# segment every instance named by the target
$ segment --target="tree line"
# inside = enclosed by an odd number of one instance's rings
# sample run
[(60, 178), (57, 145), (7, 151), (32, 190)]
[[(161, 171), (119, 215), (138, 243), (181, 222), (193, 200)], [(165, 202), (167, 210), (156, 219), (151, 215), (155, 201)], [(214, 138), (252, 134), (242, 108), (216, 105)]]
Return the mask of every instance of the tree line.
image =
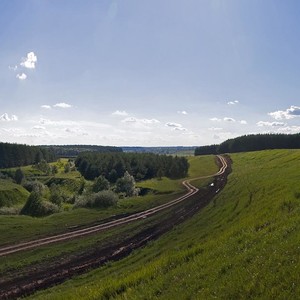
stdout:
[(76, 157), (79, 153), (84, 152), (98, 152), (102, 153), (109, 152), (123, 152), (122, 148), (113, 146), (108, 146), (88, 145), (48, 145), (46, 146), (40, 146), (43, 148), (49, 149), (55, 153), (56, 157)]
[(219, 154), (224, 153), (244, 152), (251, 151), (255, 151), (271, 149), (300, 149), (300, 134), (253, 134), (251, 135), (246, 135), (232, 139), (229, 139), (218, 145), (213, 145), (197, 147), (195, 150), (195, 155)]
[(51, 149), (46, 149), (41, 147), (35, 146), (31, 146), (23, 144), (0, 143), (0, 168), (7, 168), (23, 166), (32, 164), (36, 164), (44, 160), (48, 162), (52, 162), (56, 159), (55, 154)]
[(123, 177), (126, 171), (138, 181), (152, 178), (165, 176), (171, 178), (182, 178), (187, 176), (189, 164), (185, 157), (174, 157), (165, 155), (161, 155), (149, 153), (99, 153), (88, 152), (84, 153), (80, 153), (75, 161), (75, 165), (80, 172), (86, 179), (91, 180), (102, 175), (111, 183), (115, 183), (119, 178)]

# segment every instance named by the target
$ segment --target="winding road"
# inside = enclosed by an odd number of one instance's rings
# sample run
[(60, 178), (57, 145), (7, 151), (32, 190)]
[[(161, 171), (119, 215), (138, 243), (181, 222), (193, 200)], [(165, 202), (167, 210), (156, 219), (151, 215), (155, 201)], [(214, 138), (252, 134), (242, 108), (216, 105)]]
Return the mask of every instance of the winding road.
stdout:
[(186, 187), (187, 191), (185, 195), (161, 205), (155, 207), (141, 212), (135, 213), (129, 216), (116, 220), (105, 223), (99, 225), (95, 225), (82, 229), (71, 231), (73, 232), (64, 233), (52, 236), (31, 241), (17, 244), (0, 248), (0, 257), (18, 252), (28, 250), (42, 246), (50, 244), (64, 241), (80, 237), (89, 235), (105, 230), (118, 226), (132, 222), (137, 220), (144, 219), (159, 212), (163, 210), (171, 207), (191, 197), (197, 193), (199, 189), (191, 184), (191, 182), (199, 179), (203, 179), (217, 176), (222, 175), (225, 171), (227, 167), (226, 159), (219, 155), (217, 157), (221, 163), (221, 167), (217, 173), (211, 175), (194, 178), (183, 181), (182, 184)]
[[(36, 248), (41, 246), (78, 238), (92, 234), (111, 228), (146, 218), (166, 209), (169, 208), (169, 213), (162, 218), (153, 223), (150, 218), (147, 226), (141, 227), (139, 232), (131, 235), (118, 237), (118, 235), (109, 242), (93, 247), (87, 248), (84, 252), (72, 253), (72, 255), (61, 255), (49, 260), (34, 263), (19, 269), (19, 268), (5, 272), (0, 277), (0, 299), (16, 299), (25, 295), (30, 295), (41, 289), (45, 289), (63, 282), (71, 278), (103, 265), (107, 262), (121, 259), (127, 256), (134, 250), (144, 246), (150, 241), (156, 239), (176, 226), (191, 217), (198, 211), (207, 205), (220, 190), (226, 185), (227, 177), (231, 170), (231, 161), (229, 157), (217, 156), (218, 164), (220, 168), (218, 172), (214, 174), (190, 179), (182, 182), (187, 190), (186, 194), (169, 202), (141, 212), (135, 213), (129, 216), (97, 225), (90, 226), (83, 229), (26, 242), (0, 248), (0, 256), (4, 257), (11, 254)], [(213, 183), (204, 189), (199, 189), (191, 184), (192, 180), (203, 179), (210, 177), (214, 177)]]

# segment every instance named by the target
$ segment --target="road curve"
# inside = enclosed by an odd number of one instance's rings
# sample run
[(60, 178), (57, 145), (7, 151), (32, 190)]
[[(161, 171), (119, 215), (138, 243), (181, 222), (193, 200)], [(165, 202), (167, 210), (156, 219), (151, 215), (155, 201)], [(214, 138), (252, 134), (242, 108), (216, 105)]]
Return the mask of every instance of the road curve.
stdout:
[(17, 244), (0, 248), (0, 257), (18, 252), (28, 250), (42, 246), (71, 239), (88, 235), (108, 229), (121, 225), (129, 223), (137, 220), (146, 218), (155, 214), (165, 209), (175, 205), (189, 198), (195, 194), (200, 190), (191, 184), (191, 182), (199, 179), (203, 179), (216, 176), (222, 175), (225, 171), (227, 167), (227, 163), (224, 157), (217, 155), (217, 157), (221, 163), (221, 167), (217, 173), (211, 175), (203, 176), (186, 180), (182, 182), (187, 190), (186, 194), (169, 202), (141, 212), (135, 213), (129, 216), (123, 218), (98, 225), (94, 225), (83, 229), (75, 230), (71, 232), (56, 235), (27, 242)]

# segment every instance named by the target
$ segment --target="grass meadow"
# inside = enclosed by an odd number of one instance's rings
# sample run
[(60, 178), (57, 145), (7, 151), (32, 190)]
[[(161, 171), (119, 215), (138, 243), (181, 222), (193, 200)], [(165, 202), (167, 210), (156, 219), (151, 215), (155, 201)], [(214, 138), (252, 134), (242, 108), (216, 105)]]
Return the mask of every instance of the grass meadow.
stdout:
[(257, 152), (232, 154), (233, 170), (226, 186), (207, 207), (198, 213), (192, 218), (145, 247), (135, 251), (125, 259), (111, 263), (45, 291), (40, 291), (29, 298), (36, 299), (208, 299), (300, 299), (300, 184), (300, 150), (273, 150)]
[[(167, 178), (153, 179), (138, 183), (138, 187), (150, 189), (152, 192), (144, 196), (120, 199), (117, 206), (104, 209), (90, 209), (82, 208), (65, 211), (45, 217), (40, 218), (36, 218), (28, 216), (14, 215), (0, 216), (0, 246), (30, 240), (67, 231), (77, 226), (84, 226), (88, 224), (101, 222), (101, 221), (114, 215), (134, 212), (143, 210), (166, 202), (176, 198), (185, 192), (180, 180), (171, 180)], [(88, 247), (102, 243), (108, 243), (111, 238), (116, 239), (126, 235), (131, 236), (137, 233), (143, 228), (156, 222), (156, 218), (162, 218), (165, 212), (146, 220), (136, 222), (95, 235), (68, 242), (50, 245), (25, 252), (15, 254), (0, 258), (0, 272), (9, 272), (9, 270), (20, 269), (35, 263), (53, 259), (58, 256), (83, 251)], [(217, 169), (213, 156), (207, 156), (205, 157), (191, 158), (191, 176), (200, 176), (214, 173)], [(68, 179), (76, 178), (77, 175), (71, 172)], [(55, 177), (56, 180), (62, 178), (59, 172)], [(202, 184), (206, 184), (205, 180)]]

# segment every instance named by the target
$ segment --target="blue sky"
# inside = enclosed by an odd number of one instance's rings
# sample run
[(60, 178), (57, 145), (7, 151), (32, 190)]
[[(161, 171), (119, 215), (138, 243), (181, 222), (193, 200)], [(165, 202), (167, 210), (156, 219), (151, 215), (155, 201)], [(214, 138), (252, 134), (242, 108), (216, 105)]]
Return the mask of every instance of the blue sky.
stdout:
[(275, 132), (293, 133), (300, 132), (300, 84), (300, 28), (299, 23), (300, 1), (263, 0), (187, 0), (183, 1), (145, 0), (87, 0), (25, 0), (7, 0), (0, 3), (0, 141), (34, 144), (83, 144), (156, 146), (179, 145), (201, 145), (219, 143), (228, 138), (250, 133)]

